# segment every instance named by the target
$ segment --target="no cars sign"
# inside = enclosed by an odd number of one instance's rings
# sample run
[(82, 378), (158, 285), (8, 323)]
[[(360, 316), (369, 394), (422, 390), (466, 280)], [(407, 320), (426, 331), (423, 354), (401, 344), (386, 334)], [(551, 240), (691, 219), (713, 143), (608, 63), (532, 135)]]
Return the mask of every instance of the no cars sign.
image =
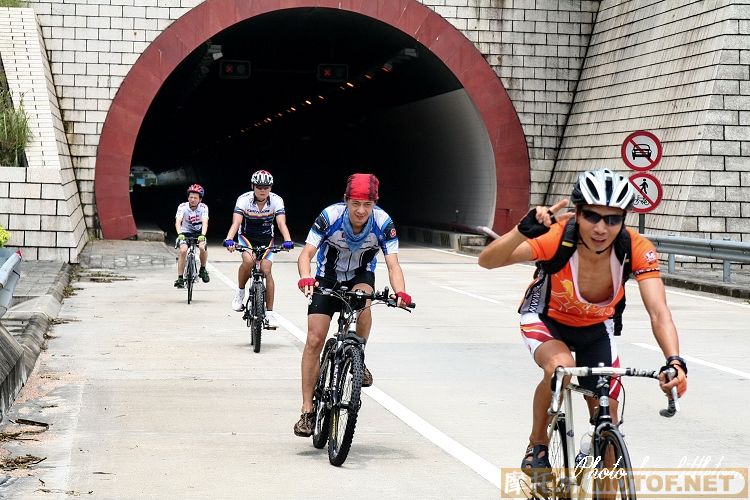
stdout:
[(661, 159), (662, 155), (662, 144), (654, 134), (641, 130), (632, 133), (625, 139), (621, 147), (621, 156), (626, 165), (633, 170), (642, 171), (646, 171), (655, 167)]

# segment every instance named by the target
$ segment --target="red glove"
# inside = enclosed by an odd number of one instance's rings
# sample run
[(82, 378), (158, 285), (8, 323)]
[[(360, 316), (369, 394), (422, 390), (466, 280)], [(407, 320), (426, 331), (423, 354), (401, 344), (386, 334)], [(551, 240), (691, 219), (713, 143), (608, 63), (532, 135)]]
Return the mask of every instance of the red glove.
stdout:
[(398, 291), (395, 295), (403, 301), (405, 305), (408, 305), (412, 303), (412, 299), (410, 295), (403, 291), (399, 292)]
[(315, 278), (300, 278), (298, 282), (298, 288), (303, 289), (305, 288), (303, 287), (309, 286), (314, 287), (316, 283), (316, 282)]

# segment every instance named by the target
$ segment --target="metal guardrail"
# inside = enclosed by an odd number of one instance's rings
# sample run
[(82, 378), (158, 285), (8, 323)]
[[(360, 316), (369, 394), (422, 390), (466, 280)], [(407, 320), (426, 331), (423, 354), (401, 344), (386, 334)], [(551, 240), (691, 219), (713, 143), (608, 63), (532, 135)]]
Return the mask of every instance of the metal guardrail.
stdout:
[(723, 267), (723, 281), (731, 284), (731, 263), (750, 264), (750, 243), (731, 241), (727, 239), (717, 240), (645, 234), (644, 236), (653, 242), (661, 254), (668, 254), (668, 273), (674, 273), (675, 263), (675, 255), (681, 255), (708, 258), (722, 261)]
[(10, 306), (14, 290), (20, 278), (20, 267), (22, 258), (20, 252), (7, 248), (2, 247), (0, 251), (0, 317), (2, 317)]

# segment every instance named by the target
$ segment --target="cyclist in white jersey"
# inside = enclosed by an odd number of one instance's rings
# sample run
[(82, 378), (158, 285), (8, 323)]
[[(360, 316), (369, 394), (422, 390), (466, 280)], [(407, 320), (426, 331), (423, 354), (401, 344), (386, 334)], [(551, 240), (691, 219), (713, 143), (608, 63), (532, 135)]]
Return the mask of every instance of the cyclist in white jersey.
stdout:
[(205, 192), (204, 188), (198, 184), (193, 184), (187, 189), (188, 201), (180, 204), (177, 209), (175, 223), (175, 227), (178, 234), (177, 243), (180, 251), (177, 264), (178, 270), (178, 276), (173, 286), (184, 289), (185, 284), (183, 275), (188, 246), (185, 238), (198, 238), (200, 267), (199, 275), (204, 283), (210, 282), (210, 278), (206, 268), (207, 258), (206, 237), (208, 225), (208, 206), (202, 202)]
[[(273, 177), (266, 169), (254, 172), (251, 178), (253, 190), (242, 194), (237, 200), (233, 216), (232, 224), (223, 245), (232, 253), (237, 245), (251, 248), (255, 246), (273, 244), (275, 221), (284, 240), (282, 246), (290, 250), (294, 246), (287, 227), (284, 202), (282, 198), (271, 191)], [(266, 279), (266, 315), (267, 327), (273, 329), (278, 327), (278, 319), (273, 311), (275, 286), (271, 271), (273, 254), (269, 252), (263, 258), (260, 265)], [(243, 260), (238, 271), (238, 287), (232, 302), (232, 310), (241, 311), (244, 306), (245, 287), (251, 275), (255, 262), (255, 256), (250, 252), (245, 252), (241, 255)], [(234, 239), (236, 234), (238, 238), (238, 244)]]
[[(378, 198), (379, 181), (375, 175), (359, 173), (349, 176), (343, 204), (338, 203), (325, 208), (312, 226), (298, 260), (299, 279), (298, 286), (307, 297), (311, 295), (315, 286), (330, 288), (345, 286), (370, 293), (374, 290), (376, 259), (377, 253), (382, 250), (388, 271), (390, 284), (397, 298), (397, 306), (402, 307), (412, 303), (412, 299), (405, 291), (405, 281), (398, 257), (398, 240), (395, 226), (389, 215), (375, 204)], [(294, 428), (295, 435), (308, 438), (312, 433), (314, 418), (312, 411), (313, 393), (319, 370), (319, 359), (333, 314), (341, 309), (341, 303), (333, 297), (314, 293), (308, 309), (308, 332), (301, 363), (302, 391), (302, 413)], [(357, 321), (357, 335), (368, 340), (372, 321), (370, 309), (366, 308), (361, 312)], [(371, 386), (374, 378), (365, 365), (362, 386)], [(316, 255), (317, 272), (314, 278), (311, 270), (311, 260)]]

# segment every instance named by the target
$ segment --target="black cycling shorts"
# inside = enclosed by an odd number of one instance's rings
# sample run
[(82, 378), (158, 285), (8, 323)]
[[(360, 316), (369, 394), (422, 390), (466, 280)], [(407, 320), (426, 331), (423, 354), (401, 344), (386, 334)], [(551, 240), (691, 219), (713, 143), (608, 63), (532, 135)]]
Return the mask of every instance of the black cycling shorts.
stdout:
[[(563, 341), (575, 355), (576, 366), (596, 367), (600, 362), (607, 366), (620, 366), (615, 342), (612, 336), (614, 332), (607, 330), (613, 328), (612, 320), (588, 326), (571, 326), (560, 323), (545, 315), (538, 315), (540, 319), (554, 338)], [(598, 376), (590, 376), (586, 377), (578, 377), (579, 386), (595, 392)], [(616, 384), (611, 379), (610, 394), (616, 398), (619, 391), (619, 380)]]
[[(342, 303), (340, 299), (329, 295), (323, 295), (319, 293), (314, 293), (311, 302), (308, 307), (308, 314), (325, 314), (331, 317), (342, 309)], [(319, 277), (314, 278), (318, 281), (320, 287), (338, 289), (344, 285), (351, 291), (355, 285), (362, 284), (369, 284), (374, 290), (375, 280), (375, 274), (370, 271), (362, 271), (354, 276), (351, 280), (340, 282), (332, 278)]]

